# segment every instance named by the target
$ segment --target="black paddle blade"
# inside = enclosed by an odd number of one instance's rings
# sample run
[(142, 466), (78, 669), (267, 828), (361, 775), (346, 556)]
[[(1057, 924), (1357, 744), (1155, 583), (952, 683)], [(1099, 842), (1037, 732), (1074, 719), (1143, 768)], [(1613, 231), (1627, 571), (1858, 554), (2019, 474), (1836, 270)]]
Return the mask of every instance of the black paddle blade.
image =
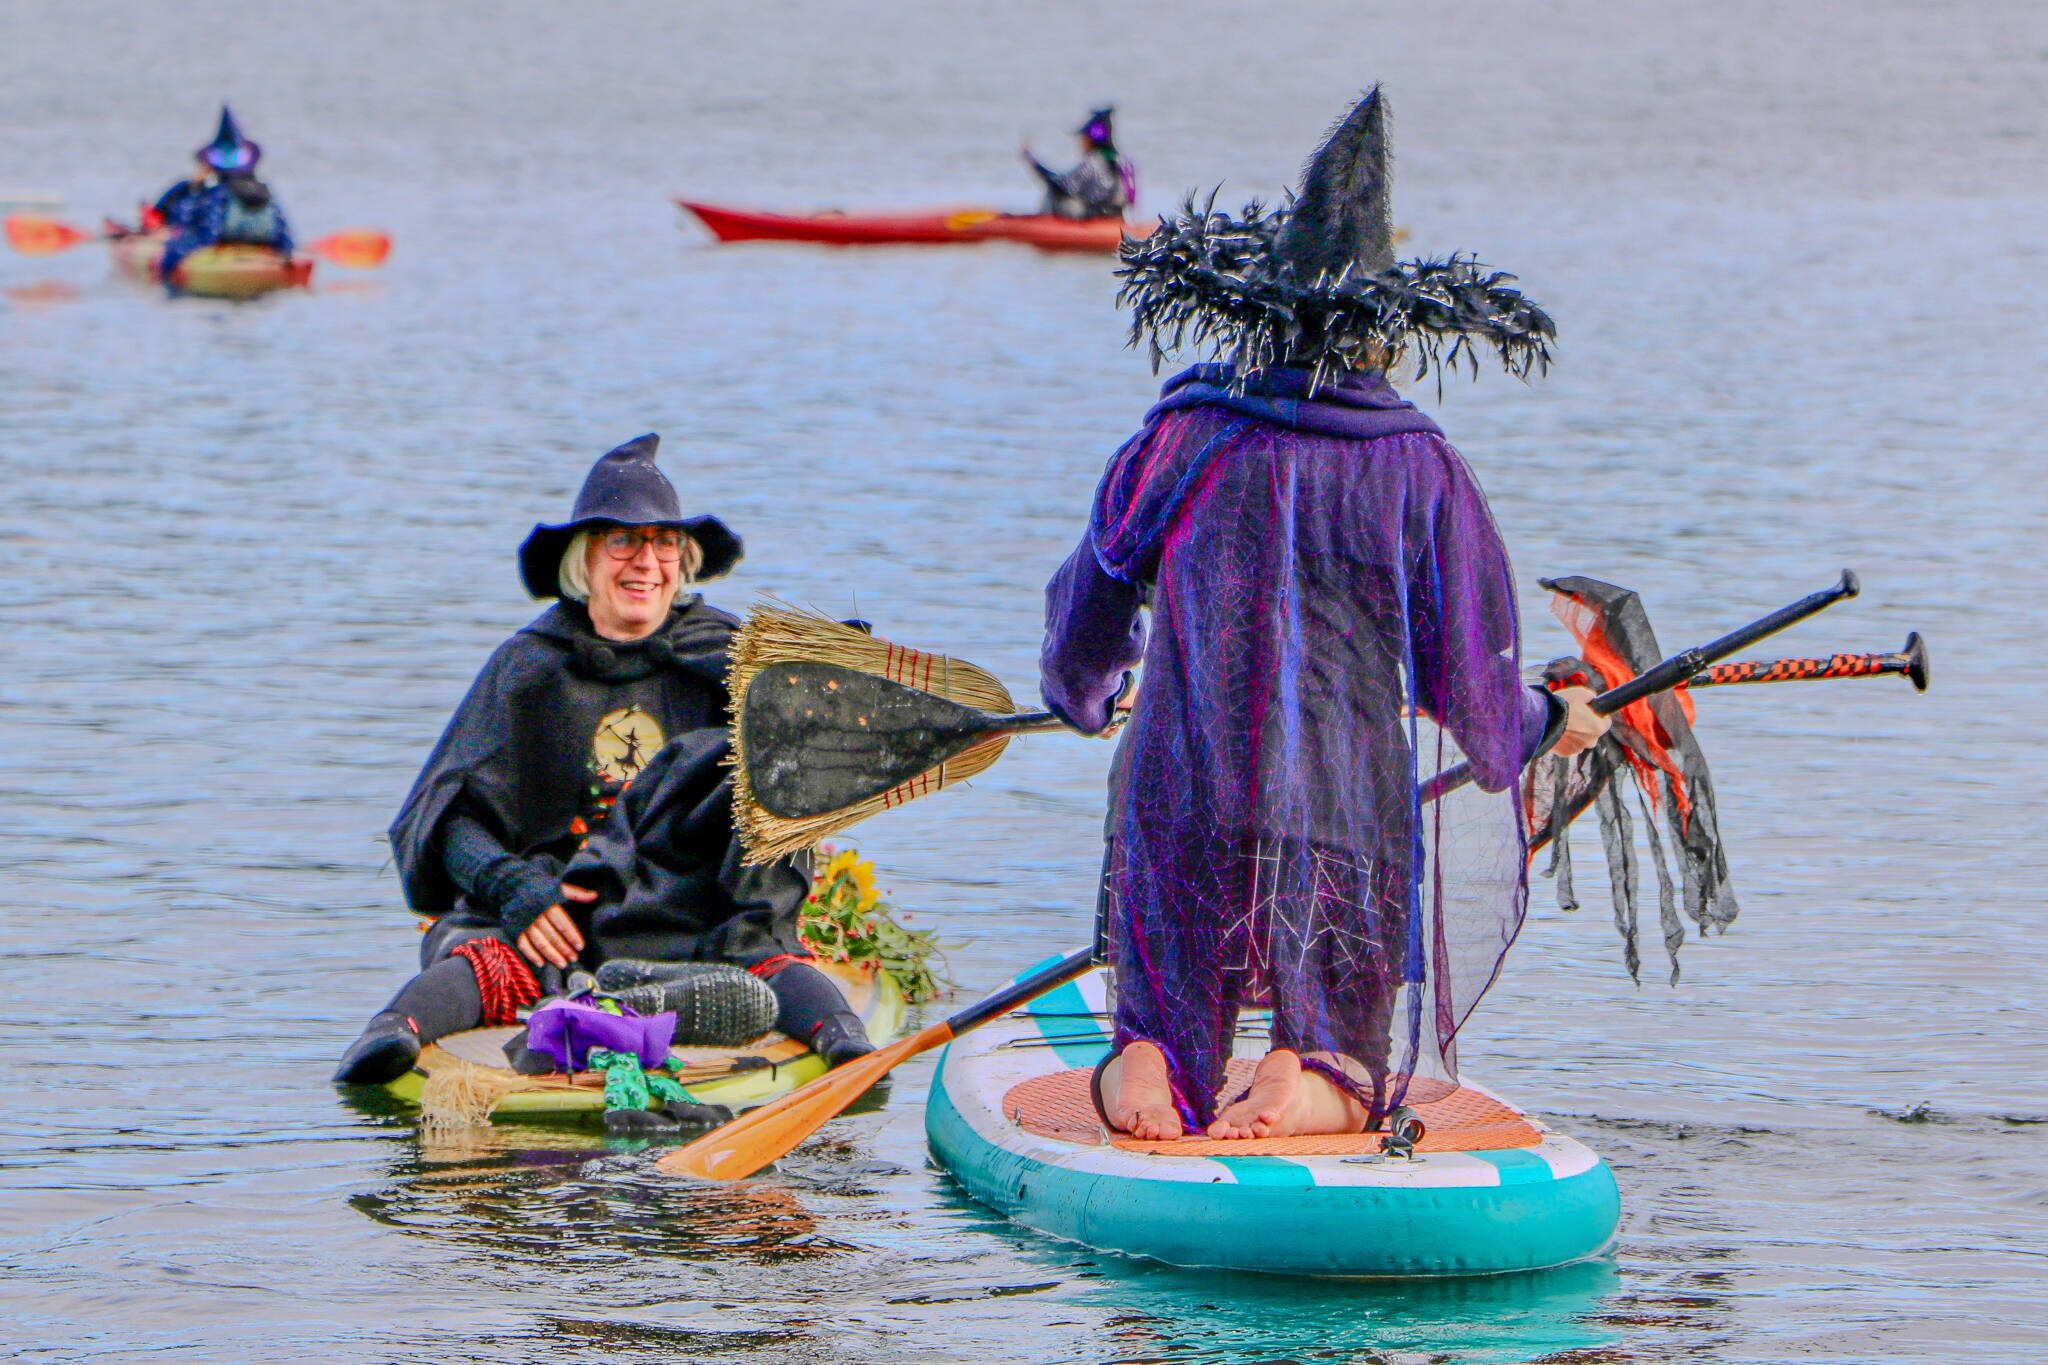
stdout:
[(802, 819), (830, 814), (877, 796), (959, 754), (1001, 728), (1001, 721), (977, 709), (858, 670), (813, 661), (765, 665), (749, 684), (741, 706), (739, 753), (755, 803), (780, 819)]

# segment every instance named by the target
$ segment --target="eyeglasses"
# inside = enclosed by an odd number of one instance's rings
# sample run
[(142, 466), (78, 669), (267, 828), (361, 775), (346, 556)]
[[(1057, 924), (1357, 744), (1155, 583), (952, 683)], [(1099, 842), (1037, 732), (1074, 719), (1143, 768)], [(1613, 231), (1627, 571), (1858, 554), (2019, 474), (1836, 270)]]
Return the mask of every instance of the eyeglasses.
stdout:
[(660, 528), (649, 531), (616, 528), (599, 534), (598, 541), (609, 558), (625, 561), (635, 558), (643, 545), (652, 545), (656, 558), (664, 562), (677, 562), (681, 559), (683, 534), (672, 528)]

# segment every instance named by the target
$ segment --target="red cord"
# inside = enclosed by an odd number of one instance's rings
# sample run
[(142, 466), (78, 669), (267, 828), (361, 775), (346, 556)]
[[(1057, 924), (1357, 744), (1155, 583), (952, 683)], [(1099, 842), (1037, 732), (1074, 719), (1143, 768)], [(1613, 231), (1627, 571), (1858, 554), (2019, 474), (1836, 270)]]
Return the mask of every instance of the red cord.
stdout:
[(511, 946), (496, 938), (484, 937), (464, 941), (452, 950), (468, 960), (476, 977), (483, 1006), (483, 1024), (489, 1026), (517, 1023), (517, 1011), (538, 1001), (541, 995), (540, 987), (524, 960)]

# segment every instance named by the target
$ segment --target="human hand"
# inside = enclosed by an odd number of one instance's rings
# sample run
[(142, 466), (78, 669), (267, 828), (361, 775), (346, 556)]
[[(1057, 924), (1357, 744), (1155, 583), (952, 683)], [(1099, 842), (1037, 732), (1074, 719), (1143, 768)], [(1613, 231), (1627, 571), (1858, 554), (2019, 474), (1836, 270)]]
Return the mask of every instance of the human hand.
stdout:
[(1126, 671), (1118, 692), (1112, 699), (1107, 723), (1104, 728), (1096, 733), (1095, 737), (1107, 739), (1117, 736), (1123, 727), (1132, 717), (1137, 700), (1139, 684), (1135, 672)]
[[(562, 906), (558, 904), (549, 907), (517, 940), (517, 948), (534, 964), (567, 968), (576, 961), (585, 943), (582, 933)], [(564, 884), (564, 897), (581, 902), (596, 899), (596, 893)]]
[(1588, 704), (1596, 695), (1589, 687), (1575, 686), (1558, 690), (1554, 695), (1566, 703), (1568, 710), (1564, 731), (1551, 752), (1561, 756), (1570, 756), (1593, 746), (1609, 731), (1611, 718), (1594, 713)]

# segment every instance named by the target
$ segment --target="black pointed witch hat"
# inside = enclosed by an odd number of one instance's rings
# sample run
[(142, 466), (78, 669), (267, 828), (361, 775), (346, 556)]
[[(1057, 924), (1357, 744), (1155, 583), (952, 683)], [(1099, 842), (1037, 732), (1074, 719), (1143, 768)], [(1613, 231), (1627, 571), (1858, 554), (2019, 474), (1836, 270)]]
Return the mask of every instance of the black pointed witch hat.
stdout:
[(1166, 354), (1192, 344), (1231, 364), (1239, 389), (1270, 368), (1309, 370), (1311, 391), (1336, 375), (1356, 370), (1389, 370), (1401, 356), (1413, 357), (1417, 378), (1464, 361), (1476, 372), (1478, 347), (1491, 346), (1507, 370), (1521, 378), (1547, 369), (1556, 328), (1547, 314), (1511, 285), (1515, 278), (1456, 253), (1439, 260), (1395, 261), (1390, 193), (1391, 154), (1386, 98), (1375, 85), (1337, 125), (1306, 166), (1300, 191), (1277, 211), (1250, 202), (1236, 220), (1215, 210), (1215, 192), (1199, 208), (1191, 195), (1180, 212), (1144, 239), (1124, 239), (1118, 303), (1132, 308), (1130, 344), (1148, 343), (1155, 372)]
[(655, 464), (659, 435), (650, 432), (613, 449), (595, 462), (580, 491), (568, 522), (536, 525), (518, 551), (523, 583), (536, 599), (559, 596), (558, 574), (563, 553), (578, 532), (598, 526), (672, 526), (685, 531), (702, 549), (703, 561), (695, 576), (696, 582), (726, 574), (744, 554), (742, 540), (715, 516), (684, 517), (673, 485)]
[(245, 174), (253, 170), (261, 155), (260, 145), (248, 140), (240, 131), (228, 106), (223, 105), (218, 129), (213, 142), (194, 153), (198, 158), (222, 174)]

